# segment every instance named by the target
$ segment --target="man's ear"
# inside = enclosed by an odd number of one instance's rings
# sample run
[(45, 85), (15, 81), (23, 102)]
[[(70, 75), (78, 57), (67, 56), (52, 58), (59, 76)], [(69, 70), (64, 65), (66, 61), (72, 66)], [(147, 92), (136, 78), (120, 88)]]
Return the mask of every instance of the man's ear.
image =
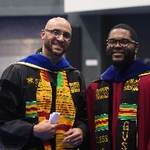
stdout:
[(45, 35), (45, 30), (43, 28), (40, 33), (41, 37), (41, 39), (44, 39)]
[(139, 44), (140, 43), (136, 42), (135, 47), (135, 53), (137, 54), (139, 48)]

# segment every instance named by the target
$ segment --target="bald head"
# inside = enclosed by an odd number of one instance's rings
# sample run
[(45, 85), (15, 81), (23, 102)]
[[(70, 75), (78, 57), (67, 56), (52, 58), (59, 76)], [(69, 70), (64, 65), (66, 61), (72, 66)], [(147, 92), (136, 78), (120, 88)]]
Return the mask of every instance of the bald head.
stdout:
[(64, 29), (68, 28), (67, 29), (70, 34), (72, 33), (72, 29), (70, 23), (64, 18), (60, 17), (57, 17), (50, 19), (47, 23), (45, 27), (47, 29), (51, 29), (52, 31), (53, 27), (57, 28), (58, 25), (60, 27), (61, 26), (63, 30), (64, 27)]

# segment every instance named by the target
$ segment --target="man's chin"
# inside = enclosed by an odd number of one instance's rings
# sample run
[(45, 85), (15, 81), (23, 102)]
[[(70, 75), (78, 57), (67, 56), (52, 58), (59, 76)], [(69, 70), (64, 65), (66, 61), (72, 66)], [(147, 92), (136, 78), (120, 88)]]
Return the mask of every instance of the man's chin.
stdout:
[(66, 52), (59, 52), (53, 51), (52, 55), (53, 54), (55, 56), (61, 56)]
[(112, 61), (112, 65), (117, 68), (125, 68), (129, 66), (132, 62), (133, 61)]
[(119, 65), (120, 64), (124, 64), (125, 62), (125, 60), (123, 59), (111, 59), (113, 65), (114, 64)]
[(64, 54), (60, 53), (53, 53), (54, 56), (62, 56)]

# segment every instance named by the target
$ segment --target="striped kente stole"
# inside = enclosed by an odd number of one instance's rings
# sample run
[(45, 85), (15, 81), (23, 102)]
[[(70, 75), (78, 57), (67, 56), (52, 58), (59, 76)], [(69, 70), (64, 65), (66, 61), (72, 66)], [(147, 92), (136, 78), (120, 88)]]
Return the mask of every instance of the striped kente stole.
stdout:
[[(131, 79), (126, 81), (123, 88), (122, 95), (119, 107), (118, 113), (118, 117), (116, 129), (116, 149), (124, 150), (128, 149), (132, 149), (136, 148), (136, 136), (137, 108), (138, 91), (139, 89), (138, 85), (139, 79)], [(112, 96), (113, 93), (118, 91), (113, 91), (113, 87), (111, 82), (101, 81), (98, 86), (96, 92), (95, 113), (95, 131), (96, 149), (102, 149), (111, 150), (112, 148), (112, 117), (113, 109), (112, 105), (113, 101)]]
[[(75, 119), (75, 115), (76, 113), (74, 104), (70, 90), (69, 85), (67, 78), (66, 72), (58, 72), (57, 74), (57, 78), (56, 97), (56, 102), (55, 100), (56, 108), (56, 112), (58, 112), (61, 114), (59, 119), (57, 123), (61, 123), (65, 124), (61, 126), (56, 132), (56, 150), (64, 150), (64, 148), (73, 148), (69, 145), (61, 143), (64, 138), (63, 133), (67, 131), (73, 126)], [(44, 120), (48, 120), (49, 118), (51, 108), (52, 104), (52, 88), (50, 82), (49, 74), (47, 71), (41, 70), (40, 73), (40, 81), (39, 79), (36, 95), (36, 101), (26, 103), (26, 115), (31, 116), (38, 116), (38, 122), (40, 122)], [(49, 142), (50, 141), (43, 141), (44, 146), (44, 150), (51, 150), (51, 146)]]

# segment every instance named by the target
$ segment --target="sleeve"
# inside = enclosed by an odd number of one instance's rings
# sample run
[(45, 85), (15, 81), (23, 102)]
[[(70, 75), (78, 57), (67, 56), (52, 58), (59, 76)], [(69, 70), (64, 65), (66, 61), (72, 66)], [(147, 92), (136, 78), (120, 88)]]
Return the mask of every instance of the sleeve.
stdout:
[(87, 87), (86, 94), (86, 101), (87, 113), (88, 123), (90, 134), (90, 144), (91, 150), (95, 150), (96, 149), (95, 145), (96, 147), (95, 139), (95, 135), (94, 137), (95, 133), (95, 129), (94, 114), (94, 109), (95, 99), (96, 89), (98, 84), (97, 82), (93, 82)]
[(24, 84), (23, 75), (21, 71), (14, 65), (11, 65), (4, 71), (0, 80), (0, 149), (4, 150), (21, 149), (28, 141), (31, 135), (33, 126), (32, 124), (27, 122), (24, 120), (25, 112), (25, 103), (23, 98), (24, 96)]

